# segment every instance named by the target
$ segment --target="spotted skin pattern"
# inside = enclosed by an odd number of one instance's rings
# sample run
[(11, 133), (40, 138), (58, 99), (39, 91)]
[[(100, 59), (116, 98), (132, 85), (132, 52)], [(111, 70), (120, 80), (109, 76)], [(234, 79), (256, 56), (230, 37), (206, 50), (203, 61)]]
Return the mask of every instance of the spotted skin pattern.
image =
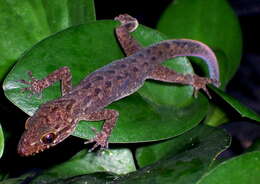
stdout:
[[(127, 57), (113, 62), (95, 71), (82, 80), (78, 86), (72, 88), (71, 79), (71, 74), (69, 68), (65, 66), (53, 72), (43, 79), (39, 80), (34, 78), (30, 72), (31, 81), (20, 80), (29, 86), (22, 90), (29, 91), (35, 94), (41, 93), (45, 89), (57, 81), (61, 81), (62, 89), (62, 95), (60, 98), (53, 100), (41, 105), (34, 115), (27, 120), (25, 124), (25, 130), (18, 144), (18, 153), (23, 156), (33, 155), (57, 144), (65, 139), (74, 131), (77, 124), (80, 120), (93, 121), (99, 121), (104, 120), (104, 124), (102, 130), (96, 133), (94, 137), (85, 143), (95, 143), (91, 150), (99, 147), (103, 149), (108, 147), (108, 139), (117, 120), (119, 114), (116, 110), (110, 109), (105, 109), (106, 106), (137, 91), (144, 83), (148, 79), (156, 80), (171, 83), (176, 83), (193, 86), (196, 95), (198, 90), (202, 89), (209, 95), (205, 85), (212, 84), (219, 87), (219, 72), (217, 60), (214, 54), (209, 47), (202, 43), (194, 40), (182, 39), (163, 41), (146, 48), (142, 48), (139, 44), (130, 34), (138, 27), (138, 23), (136, 19), (126, 14), (122, 14), (114, 19), (122, 23), (115, 31), (120, 44), (126, 53)], [(179, 56), (194, 56), (202, 58), (209, 67), (210, 78), (206, 78), (195, 75), (188, 74), (184, 75), (176, 72), (161, 65), (160, 64), (166, 60)]]

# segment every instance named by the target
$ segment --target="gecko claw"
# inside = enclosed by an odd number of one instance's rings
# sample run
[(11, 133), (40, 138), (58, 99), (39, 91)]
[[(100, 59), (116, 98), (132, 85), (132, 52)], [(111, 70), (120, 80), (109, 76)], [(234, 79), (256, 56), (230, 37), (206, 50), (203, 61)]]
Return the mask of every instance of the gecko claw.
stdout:
[[(206, 89), (206, 85), (205, 87), (200, 88), (205, 92), (209, 99), (213, 99), (212, 98), (207, 88)], [(194, 93), (195, 98), (199, 97), (198, 96), (198, 93), (200, 89), (196, 89), (195, 88)]]
[(136, 18), (133, 17), (127, 14), (122, 14), (118, 16), (113, 19), (116, 20), (120, 22), (123, 26), (127, 27), (129, 32), (131, 32), (135, 31), (139, 24)]
[(91, 126), (91, 130), (95, 133), (96, 136), (98, 133), (98, 132), (96, 128), (92, 127)]
[(84, 144), (88, 144), (91, 143), (96, 142), (93, 147), (88, 151), (91, 152), (96, 149), (96, 148), (100, 146), (100, 148), (101, 150), (109, 148), (108, 147), (108, 142), (107, 138), (108, 139), (106, 134), (102, 132), (101, 132), (97, 134), (95, 134), (97, 135), (93, 138), (89, 140), (84, 142)]
[(201, 89), (205, 92), (209, 99), (211, 99), (212, 98), (206, 86), (208, 84), (213, 84), (215, 86), (220, 86), (220, 82), (214, 79), (202, 77), (200, 77), (196, 75), (194, 75), (193, 78), (192, 86), (194, 87), (194, 97), (197, 98), (198, 96), (198, 91)]
[(32, 71), (28, 71), (27, 73), (32, 80), (36, 80), (36, 79), (33, 75)]
[(209, 99), (213, 99), (212, 98), (207, 88), (205, 86), (203, 89), (204, 91), (207, 95)]
[(23, 79), (19, 80), (16, 81), (24, 84), (29, 85), (29, 87), (22, 88), (21, 91), (22, 92), (29, 91), (32, 93), (28, 96), (31, 97), (33, 95), (37, 95), (37, 98), (42, 98), (42, 90), (43, 88), (42, 81), (37, 79), (34, 77), (33, 76), (32, 72), (30, 71), (28, 71), (28, 74), (30, 78), (30, 81), (27, 81)]
[[(90, 150), (89, 148), (88, 152), (93, 152), (91, 151), (95, 150), (98, 146), (97, 142), (95, 145), (94, 143), (94, 145)], [(84, 142), (84, 144), (87, 144), (92, 143), (95, 141), (92, 139), (89, 140)]]
[(30, 82), (23, 79), (15, 81), (18, 82), (29, 85), (32, 84)]

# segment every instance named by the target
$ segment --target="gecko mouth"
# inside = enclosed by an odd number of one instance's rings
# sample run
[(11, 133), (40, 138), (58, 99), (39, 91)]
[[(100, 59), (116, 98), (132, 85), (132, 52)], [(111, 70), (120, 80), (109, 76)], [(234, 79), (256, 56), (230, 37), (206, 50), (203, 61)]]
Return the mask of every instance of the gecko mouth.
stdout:
[(19, 155), (24, 156), (29, 156), (34, 155), (38, 153), (42, 152), (47, 149), (51, 147), (53, 145), (49, 144), (51, 145), (44, 145), (40, 144), (42, 145), (32, 144), (20, 143), (19, 142), (17, 151)]
[(22, 146), (20, 146), (22, 147), (18, 146), (18, 150), (17, 150), (19, 155), (24, 156), (29, 156), (34, 155), (38, 153), (42, 152), (47, 149), (51, 147), (51, 145), (43, 145), (45, 146), (41, 146), (41, 148), (38, 147), (37, 149), (33, 148), (35, 149), (26, 148)]

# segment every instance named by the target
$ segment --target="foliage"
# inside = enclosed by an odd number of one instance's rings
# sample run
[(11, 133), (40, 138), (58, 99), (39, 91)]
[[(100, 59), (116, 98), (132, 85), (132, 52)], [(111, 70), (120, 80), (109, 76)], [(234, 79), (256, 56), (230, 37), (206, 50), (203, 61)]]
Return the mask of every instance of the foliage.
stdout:
[[(117, 124), (110, 138), (110, 143), (120, 143), (116, 149), (110, 149), (96, 153), (90, 153), (85, 149), (75, 154), (72, 158), (44, 169), (40, 172), (34, 171), (25, 173), (16, 178), (8, 178), (8, 171), (4, 170), (4, 165), (0, 164), (0, 176), (6, 176), (0, 184), (17, 183), (23, 182), (32, 183), (160, 183), (214, 183), (218, 182), (253, 183), (259, 179), (259, 151), (250, 152), (223, 162), (217, 160), (217, 156), (230, 146), (231, 137), (222, 129), (205, 125), (218, 126), (228, 119), (222, 109), (209, 101), (204, 94), (200, 93), (198, 98), (193, 98), (193, 89), (189, 86), (171, 85), (159, 82), (147, 81), (138, 92), (119, 101), (113, 103), (107, 107), (118, 110), (120, 114)], [(95, 12), (93, 0), (80, 0), (76, 3), (72, 0), (40, 1), (34, 0), (14, 1), (0, 0), (0, 33), (0, 79), (4, 80), (3, 87), (6, 98), (23, 111), (31, 116), (41, 104), (60, 96), (59, 83), (45, 90), (41, 99), (36, 96), (29, 97), (29, 92), (23, 93), (19, 92), (25, 85), (17, 81), (22, 79), (29, 80), (27, 72), (31, 70), (36, 78), (42, 78), (54, 70), (65, 65), (71, 69), (73, 76), (72, 82), (74, 86), (87, 75), (97, 69), (113, 61), (125, 57), (115, 37), (114, 30), (120, 23), (112, 20), (95, 20)], [(242, 116), (253, 120), (260, 121), (260, 116), (223, 91), (225, 87), (239, 66), (242, 46), (241, 33), (237, 18), (225, 0), (197, 0), (193, 2), (186, 0), (174, 0), (162, 14), (157, 27), (159, 31), (140, 25), (132, 35), (145, 47), (163, 40), (174, 38), (190, 38), (207, 43), (216, 53), (220, 66), (221, 81), (222, 85), (220, 89), (210, 86), (213, 92), (234, 109)], [(194, 73), (190, 60), (200, 66), (207, 75), (207, 69), (199, 59), (180, 57), (163, 63), (168, 67), (182, 73)], [(95, 122), (85, 122), (81, 121), (72, 136), (88, 139), (94, 136), (93, 127), (100, 129), (103, 124)], [(0, 158), (4, 148), (4, 136), (0, 125)], [(207, 117), (204, 125), (200, 123)], [(3, 132), (8, 134), (12, 137), (12, 132)], [(15, 64), (9, 73), (10, 67)]]

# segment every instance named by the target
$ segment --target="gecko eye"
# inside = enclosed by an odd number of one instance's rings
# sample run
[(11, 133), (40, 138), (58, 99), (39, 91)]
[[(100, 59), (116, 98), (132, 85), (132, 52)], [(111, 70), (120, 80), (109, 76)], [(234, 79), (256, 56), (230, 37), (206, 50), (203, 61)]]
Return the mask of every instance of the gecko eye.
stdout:
[(50, 144), (55, 140), (56, 136), (56, 134), (54, 133), (49, 133), (45, 134), (43, 137), (42, 135), (41, 141), (45, 144)]

